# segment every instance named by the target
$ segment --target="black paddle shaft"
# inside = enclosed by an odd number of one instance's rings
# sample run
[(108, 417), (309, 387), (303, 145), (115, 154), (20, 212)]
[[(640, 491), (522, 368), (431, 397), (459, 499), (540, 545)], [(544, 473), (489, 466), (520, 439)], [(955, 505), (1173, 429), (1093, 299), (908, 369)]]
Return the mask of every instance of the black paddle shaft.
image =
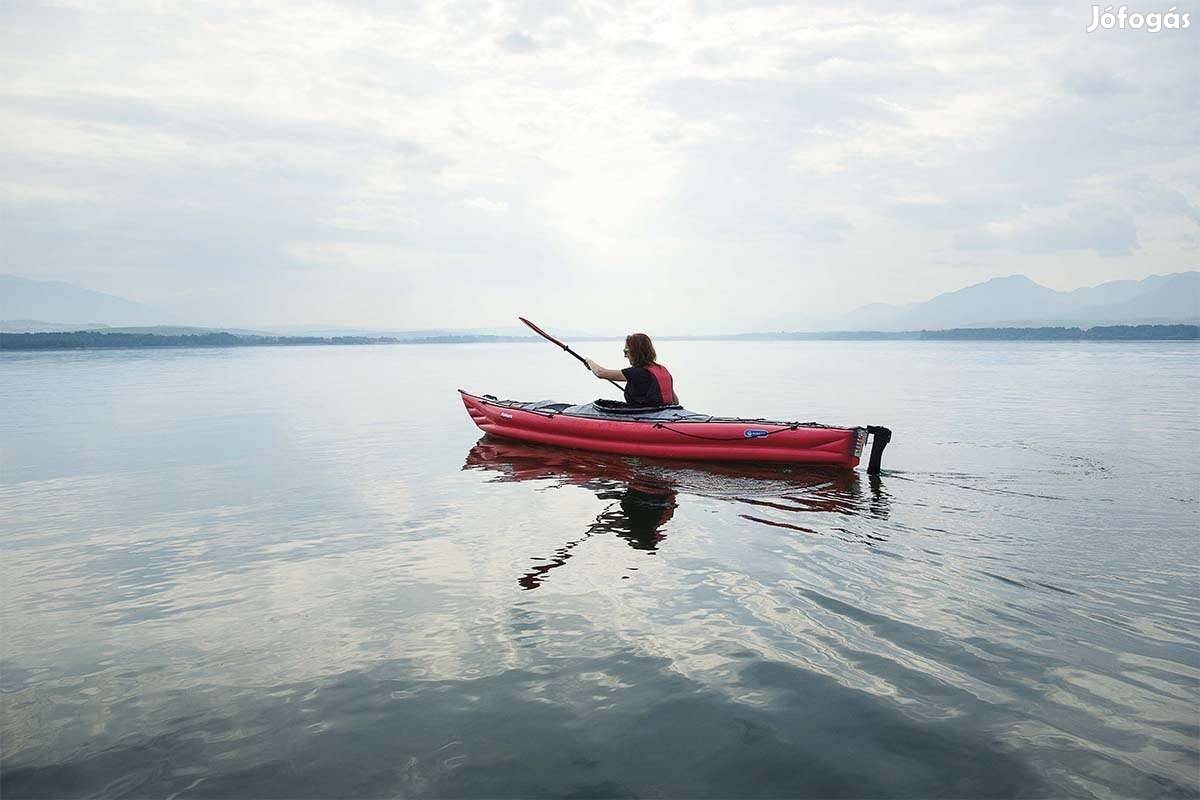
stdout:
[[(541, 336), (551, 342), (559, 346), (565, 351), (581, 362), (590, 371), (587, 360), (574, 351), (567, 345), (552, 336), (548, 334), (535, 324), (523, 317), (517, 318)], [(622, 387), (613, 380), (608, 379), (613, 386), (624, 391)]]

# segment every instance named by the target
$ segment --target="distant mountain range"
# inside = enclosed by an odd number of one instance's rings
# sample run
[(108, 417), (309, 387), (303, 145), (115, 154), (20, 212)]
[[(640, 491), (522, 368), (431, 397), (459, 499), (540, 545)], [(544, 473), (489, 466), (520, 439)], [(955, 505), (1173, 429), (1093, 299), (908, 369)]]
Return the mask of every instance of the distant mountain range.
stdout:
[(767, 321), (767, 329), (780, 331), (845, 330), (874, 330), (889, 331), (984, 327), (1088, 326), (1094, 325), (1195, 323), (1200, 320), (1200, 272), (1189, 271), (1160, 276), (1152, 276), (1139, 281), (1119, 280), (1070, 291), (1058, 291), (1041, 285), (1022, 275), (998, 278), (940, 295), (924, 302), (905, 305), (870, 304), (836, 317), (817, 318), (803, 313), (790, 314)]
[[(257, 336), (388, 337), (404, 340), (431, 339), (442, 337), (525, 337), (533, 334), (521, 324), (499, 327), (463, 329), (410, 329), (309, 325), (264, 326), (253, 329), (234, 328), (225, 326), (198, 327), (181, 325), (175, 316), (163, 310), (108, 294), (57, 281), (38, 281), (11, 275), (0, 275), (0, 332), (18, 333), (23, 332), (100, 331), (111, 333), (146, 333), (158, 335), (195, 335), (217, 331)], [(585, 339), (589, 336), (579, 331), (556, 329), (559, 335)]]
[[(1135, 280), (1119, 280), (1070, 291), (1056, 291), (1020, 275), (998, 278), (937, 296), (925, 302), (905, 305), (870, 304), (839, 316), (824, 317), (798, 312), (766, 320), (756, 328), (760, 332), (849, 331), (909, 331), (960, 328), (1167, 324), (1200, 322), (1200, 272), (1190, 271)], [(521, 326), (479, 329), (414, 330), (290, 325), (248, 329), (180, 327), (170, 313), (119, 297), (60, 282), (44, 282), (0, 274), (0, 332), (29, 332), (103, 330), (110, 332), (144, 332), (172, 335), (219, 330), (241, 335), (336, 336), (390, 337), (407, 340), (441, 337), (524, 337), (532, 334)], [(556, 329), (556, 334), (572, 339), (603, 338), (581, 332)]]
[(167, 325), (177, 322), (172, 315), (159, 309), (112, 295), (86, 289), (64, 282), (31, 280), (10, 275), (0, 275), (0, 319), (9, 322), (22, 322), (39, 325), (51, 322), (69, 326), (81, 326), (123, 325), (128, 326)]

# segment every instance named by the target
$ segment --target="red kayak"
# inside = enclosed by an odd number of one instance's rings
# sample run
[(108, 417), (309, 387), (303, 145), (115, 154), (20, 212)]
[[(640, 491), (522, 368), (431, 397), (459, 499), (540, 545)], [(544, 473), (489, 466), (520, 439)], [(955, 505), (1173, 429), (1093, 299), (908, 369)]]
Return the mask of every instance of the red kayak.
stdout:
[(458, 390), (471, 419), (487, 434), (507, 439), (584, 450), (639, 456), (706, 461), (805, 464), (856, 468), (869, 434), (875, 438), (869, 471), (877, 472), (882, 451), (890, 437), (890, 430), (873, 426), (848, 428), (806, 423), (720, 417), (695, 413), (677, 406), (643, 409), (609, 401), (597, 401), (581, 405), (552, 402), (518, 402), (498, 399), (490, 395), (477, 396)]

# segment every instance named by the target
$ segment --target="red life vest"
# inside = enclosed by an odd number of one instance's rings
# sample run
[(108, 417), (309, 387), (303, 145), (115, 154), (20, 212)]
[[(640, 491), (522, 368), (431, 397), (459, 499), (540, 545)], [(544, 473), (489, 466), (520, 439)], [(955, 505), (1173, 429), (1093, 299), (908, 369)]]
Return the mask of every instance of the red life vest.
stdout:
[(673, 380), (671, 375), (667, 369), (661, 365), (656, 364), (647, 368), (658, 384), (661, 396), (664, 406), (678, 403), (673, 390)]

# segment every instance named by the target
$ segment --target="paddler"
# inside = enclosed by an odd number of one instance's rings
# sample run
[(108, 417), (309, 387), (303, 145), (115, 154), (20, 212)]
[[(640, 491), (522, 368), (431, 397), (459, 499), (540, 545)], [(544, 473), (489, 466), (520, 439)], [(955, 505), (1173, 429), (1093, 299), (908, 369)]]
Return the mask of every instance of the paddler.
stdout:
[(600, 379), (625, 382), (624, 396), (626, 404), (636, 407), (650, 407), (680, 404), (673, 388), (673, 379), (668, 369), (656, 361), (657, 355), (650, 337), (643, 333), (633, 333), (625, 338), (624, 355), (631, 365), (619, 370), (606, 368), (590, 359), (585, 359), (586, 365)]

